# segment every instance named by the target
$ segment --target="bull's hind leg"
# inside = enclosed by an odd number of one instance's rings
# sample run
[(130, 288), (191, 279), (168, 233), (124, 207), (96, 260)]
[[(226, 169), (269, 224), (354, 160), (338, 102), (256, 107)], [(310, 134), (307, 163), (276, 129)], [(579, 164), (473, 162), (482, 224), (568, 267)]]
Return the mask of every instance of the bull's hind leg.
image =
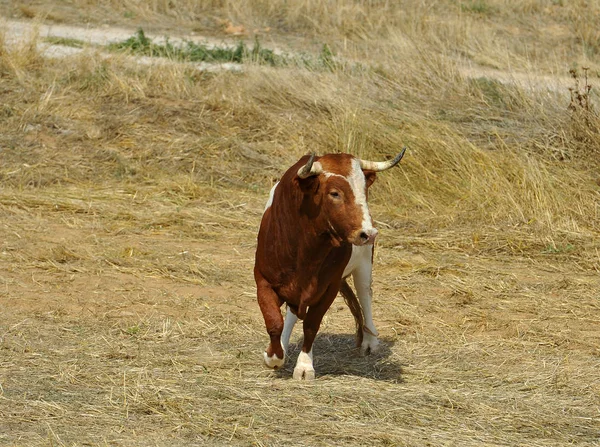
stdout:
[(281, 341), (283, 348), (284, 354), (288, 352), (289, 343), (292, 332), (295, 325), (298, 320), (298, 318), (291, 310), (288, 305), (286, 312), (283, 330)]
[(379, 344), (378, 333), (374, 324), (372, 310), (372, 264), (371, 259), (367, 259), (359, 264), (352, 273), (355, 287), (360, 304), (363, 312), (364, 318), (363, 339), (361, 345), (361, 353), (368, 354), (377, 350)]
[(283, 329), (283, 319), (280, 308), (283, 302), (278, 296), (267, 281), (258, 273), (255, 274), (257, 285), (257, 296), (259, 305), (264, 318), (266, 328), (270, 338), (270, 343), (263, 354), (264, 360), (267, 366), (273, 368), (278, 368), (284, 365), (285, 359), (285, 354), (281, 342), (281, 336)]

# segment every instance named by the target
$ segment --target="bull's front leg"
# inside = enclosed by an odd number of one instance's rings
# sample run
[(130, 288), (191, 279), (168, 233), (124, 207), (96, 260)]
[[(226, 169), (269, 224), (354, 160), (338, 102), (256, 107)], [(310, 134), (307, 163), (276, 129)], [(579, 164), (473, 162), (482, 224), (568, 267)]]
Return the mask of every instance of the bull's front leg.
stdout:
[(264, 279), (260, 273), (255, 271), (255, 277), (257, 285), (257, 298), (265, 323), (266, 328), (270, 338), (270, 342), (263, 355), (264, 360), (266, 365), (271, 368), (278, 368), (283, 366), (285, 361), (285, 353), (281, 343), (281, 336), (284, 324), (280, 308), (283, 302), (275, 292), (269, 283)]
[(363, 262), (353, 272), (354, 284), (361, 307), (363, 311), (364, 321), (363, 340), (361, 344), (361, 353), (364, 355), (377, 351), (379, 345), (378, 334), (373, 320), (372, 307), (372, 262)]
[(315, 372), (313, 364), (313, 356), (312, 349), (315, 338), (323, 318), (325, 314), (335, 299), (339, 290), (339, 284), (335, 285), (331, 285), (327, 290), (320, 301), (316, 304), (309, 307), (305, 318), (303, 324), (304, 337), (303, 342), (302, 349), (298, 357), (296, 365), (293, 374), (294, 379), (303, 380), (311, 380), (315, 378)]

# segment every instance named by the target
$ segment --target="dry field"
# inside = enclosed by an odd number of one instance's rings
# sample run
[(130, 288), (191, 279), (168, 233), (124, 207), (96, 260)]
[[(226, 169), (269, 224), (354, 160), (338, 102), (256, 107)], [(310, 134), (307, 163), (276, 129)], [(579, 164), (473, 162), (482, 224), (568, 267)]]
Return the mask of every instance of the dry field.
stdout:
[[(99, 1), (0, 0), (0, 446), (189, 446), (200, 445), (317, 446), (600, 446), (600, 124), (596, 88), (600, 88), (600, 32), (597, 27), (598, 2), (549, 0), (376, 1), (372, 0), (213, 0)], [(373, 159), (385, 159), (406, 144), (409, 148), (401, 166), (380, 175), (372, 190), (371, 209), (380, 230), (375, 259), (374, 314), (383, 342), (378, 353), (362, 358), (354, 347), (352, 316), (341, 299), (333, 303), (315, 343), (316, 381), (300, 382), (290, 378), (299, 347), (295, 344), (284, 370), (273, 372), (263, 367), (261, 354), (268, 340), (255, 298), (252, 270), (256, 232), (269, 189), (284, 169), (305, 153), (342, 151)], [(205, 38), (234, 45), (240, 39), (315, 62), (271, 65), (247, 56), (236, 70), (201, 70), (189, 61), (160, 58), (142, 63), (133, 52), (116, 52), (88, 40), (50, 40), (42, 32), (15, 40), (6, 31), (9, 18), (30, 25), (67, 25), (102, 31), (113, 25), (134, 33), (139, 26), (153, 36), (189, 39)], [(51, 42), (79, 51), (50, 58), (43, 48)], [(577, 69), (578, 85), (569, 76), (568, 69)], [(585, 89), (585, 66), (592, 90)]]

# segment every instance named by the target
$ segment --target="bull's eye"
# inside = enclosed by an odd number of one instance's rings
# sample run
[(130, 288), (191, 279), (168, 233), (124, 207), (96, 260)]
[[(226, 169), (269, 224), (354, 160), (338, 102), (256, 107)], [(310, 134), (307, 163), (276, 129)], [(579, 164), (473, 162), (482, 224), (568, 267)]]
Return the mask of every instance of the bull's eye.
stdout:
[(333, 198), (336, 199), (340, 198), (340, 193), (336, 191), (332, 191), (328, 194)]

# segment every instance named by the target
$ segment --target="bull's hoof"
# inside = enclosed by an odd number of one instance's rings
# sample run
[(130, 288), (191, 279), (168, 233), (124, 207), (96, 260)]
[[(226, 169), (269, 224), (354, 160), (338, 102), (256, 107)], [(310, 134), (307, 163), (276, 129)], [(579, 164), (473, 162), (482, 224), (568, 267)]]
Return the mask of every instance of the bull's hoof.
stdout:
[(268, 352), (263, 352), (263, 356), (265, 364), (270, 368), (276, 369), (281, 367), (284, 365), (285, 361), (285, 354), (283, 359), (278, 358), (276, 354), (273, 354), (273, 356), (269, 357), (267, 353)]
[(313, 365), (312, 354), (312, 350), (310, 353), (300, 352), (297, 361), (293, 374), (293, 378), (297, 380), (315, 380), (315, 371)]
[(297, 380), (314, 380), (315, 378), (315, 372), (314, 368), (310, 367), (306, 367), (305, 365), (300, 365), (302, 366), (295, 366), (293, 374), (293, 378)]
[(377, 337), (367, 333), (365, 333), (364, 336), (363, 341), (360, 348), (361, 354), (364, 356), (371, 354), (377, 351), (379, 347), (379, 341)]

